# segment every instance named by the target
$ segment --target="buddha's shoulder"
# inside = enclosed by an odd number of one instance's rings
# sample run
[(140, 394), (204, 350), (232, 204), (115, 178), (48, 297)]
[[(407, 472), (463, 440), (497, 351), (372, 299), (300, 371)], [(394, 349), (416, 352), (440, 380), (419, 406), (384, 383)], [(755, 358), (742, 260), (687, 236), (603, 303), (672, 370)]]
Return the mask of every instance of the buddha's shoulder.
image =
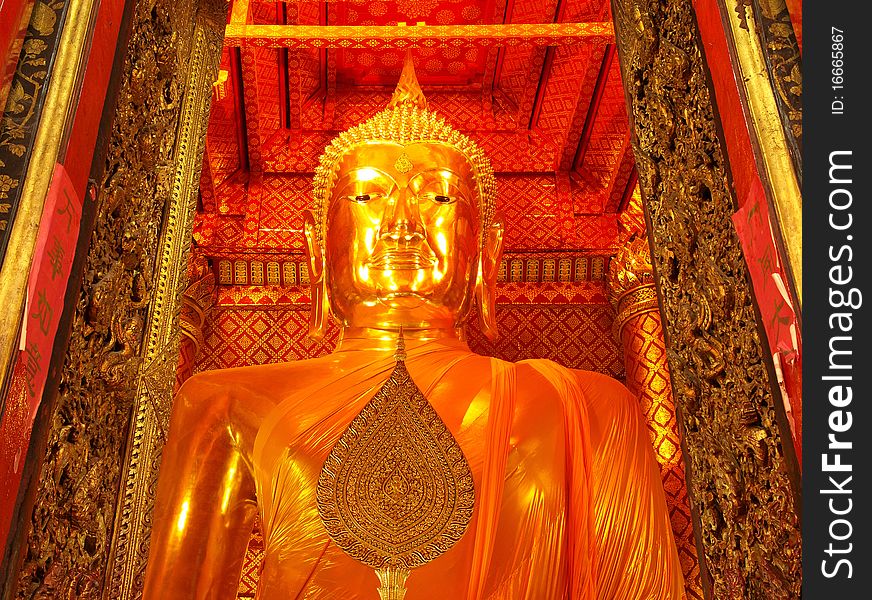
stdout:
[(602, 423), (626, 419), (639, 410), (637, 401), (624, 384), (612, 377), (598, 372), (569, 368), (546, 359), (532, 359), (516, 363), (519, 398), (527, 398), (544, 409), (549, 406), (563, 413)]
[(322, 378), (329, 364), (329, 356), (313, 358), (313, 359), (202, 371), (187, 379), (178, 392), (179, 397), (195, 400), (214, 399), (218, 397), (231, 397), (280, 394), (305, 384), (308, 379)]
[(549, 383), (551, 387), (559, 388), (569, 392), (579, 392), (585, 396), (628, 396), (629, 392), (623, 383), (612, 377), (603, 373), (567, 367), (548, 359), (527, 359), (515, 363), (519, 380), (531, 380), (534, 384), (545, 382)]

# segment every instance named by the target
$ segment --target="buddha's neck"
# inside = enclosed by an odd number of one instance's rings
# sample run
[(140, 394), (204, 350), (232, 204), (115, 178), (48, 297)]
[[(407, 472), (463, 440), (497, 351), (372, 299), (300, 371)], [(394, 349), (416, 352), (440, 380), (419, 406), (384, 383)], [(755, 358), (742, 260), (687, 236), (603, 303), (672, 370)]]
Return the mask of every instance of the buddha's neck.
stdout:
[[(354, 349), (383, 350), (392, 352), (396, 350), (399, 328), (344, 327), (342, 330), (336, 351)], [(432, 328), (409, 329), (403, 328), (403, 336), (408, 349), (438, 340), (464, 342), (462, 328), (448, 327), (430, 327)]]

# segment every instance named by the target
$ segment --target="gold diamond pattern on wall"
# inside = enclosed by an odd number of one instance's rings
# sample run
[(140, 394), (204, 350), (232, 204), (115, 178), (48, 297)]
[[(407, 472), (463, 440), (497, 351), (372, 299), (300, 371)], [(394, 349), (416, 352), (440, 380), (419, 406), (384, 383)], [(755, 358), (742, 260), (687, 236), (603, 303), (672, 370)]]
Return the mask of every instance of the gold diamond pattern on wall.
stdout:
[(478, 353), (513, 361), (535, 358), (548, 358), (571, 368), (597, 371), (622, 379), (624, 372), (622, 352), (611, 332), (614, 312), (611, 306), (605, 303), (578, 305), (514, 305), (497, 307), (497, 321), (502, 335), (495, 341), (488, 340), (474, 325), (467, 328), (468, 340), (471, 349)]
[[(575, 253), (571, 252), (549, 253), (533, 253), (505, 253), (502, 259), (497, 281), (501, 283), (509, 281), (514, 282), (541, 283), (558, 280), (568, 282), (600, 282), (604, 280), (605, 267), (610, 257), (607, 253)], [(305, 259), (300, 253), (240, 255), (236, 258), (225, 256), (212, 258), (218, 281), (221, 285), (245, 286), (250, 285), (259, 286), (264, 284), (287, 287), (304, 283), (302, 276), (305, 266)], [(558, 278), (555, 270), (560, 263)], [(264, 269), (266, 269), (266, 280), (264, 280)]]
[(259, 519), (257, 518), (245, 555), (237, 596), (237, 600), (253, 600), (256, 596), (258, 580), (263, 563), (265, 553), (263, 536), (260, 527)]
[(699, 565), (694, 539), (690, 503), (687, 493), (684, 461), (668, 371), (666, 349), (659, 312), (655, 309), (632, 316), (623, 323), (621, 330), (626, 366), (626, 385), (639, 398), (642, 411), (646, 419), (660, 469), (675, 540), (685, 581), (685, 587), (688, 599), (695, 600), (703, 598)]

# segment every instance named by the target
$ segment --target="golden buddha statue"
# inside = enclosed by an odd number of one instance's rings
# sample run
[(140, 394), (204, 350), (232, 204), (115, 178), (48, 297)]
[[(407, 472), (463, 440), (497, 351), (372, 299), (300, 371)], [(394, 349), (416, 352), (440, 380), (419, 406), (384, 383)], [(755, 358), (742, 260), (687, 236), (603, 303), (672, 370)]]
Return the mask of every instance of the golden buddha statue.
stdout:
[[(495, 333), (494, 294), (504, 231), (494, 212), (496, 190), (490, 163), (476, 145), (428, 110), (409, 61), (388, 109), (337, 137), (326, 149), (316, 173), (314, 213), (306, 214), (305, 232), (312, 289), (311, 335), (322, 335), (331, 315), (343, 325), (340, 344), (331, 355), (302, 361), (206, 372), (191, 377), (177, 395), (160, 473), (144, 599), (234, 599), (253, 520), (260, 514), (265, 554), (256, 597), (261, 600), (374, 600), (379, 582), (373, 569), (344, 552), (335, 540), (337, 522), (319, 510), (325, 473), (333, 475), (343, 459), (330, 453), (364, 438), (350, 426), (371, 404), (402, 367), (461, 450), (472, 477), (475, 504), (439, 557), (416, 567), (405, 584), (407, 600), (547, 600), (551, 599), (652, 600), (683, 598), (683, 583), (659, 474), (638, 405), (625, 387), (607, 376), (564, 368), (546, 359), (512, 363), (473, 354), (463, 340), (462, 326), (475, 302), (486, 333)], [(409, 476), (372, 473), (381, 460), (365, 449), (356, 453), (358, 475), (385, 488), (360, 494), (358, 510), (381, 510), (366, 506), (368, 493), (411, 506), (416, 484), (442, 490), (446, 484), (429, 470)], [(418, 453), (414, 439), (388, 451)], [(400, 358), (396, 350), (401, 329), (405, 347)], [(364, 530), (370, 516), (357, 514)]]

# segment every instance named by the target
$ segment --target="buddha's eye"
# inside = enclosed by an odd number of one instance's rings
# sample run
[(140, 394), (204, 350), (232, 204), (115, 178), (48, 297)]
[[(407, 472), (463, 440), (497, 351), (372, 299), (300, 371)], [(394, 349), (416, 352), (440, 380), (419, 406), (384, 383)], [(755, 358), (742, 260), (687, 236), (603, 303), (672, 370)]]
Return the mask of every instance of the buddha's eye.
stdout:
[(371, 198), (370, 194), (363, 194), (353, 197), (354, 201), (358, 203), (364, 203), (368, 202)]
[(437, 195), (433, 198), (437, 203), (446, 204), (451, 202), (452, 198), (448, 196), (444, 195)]

